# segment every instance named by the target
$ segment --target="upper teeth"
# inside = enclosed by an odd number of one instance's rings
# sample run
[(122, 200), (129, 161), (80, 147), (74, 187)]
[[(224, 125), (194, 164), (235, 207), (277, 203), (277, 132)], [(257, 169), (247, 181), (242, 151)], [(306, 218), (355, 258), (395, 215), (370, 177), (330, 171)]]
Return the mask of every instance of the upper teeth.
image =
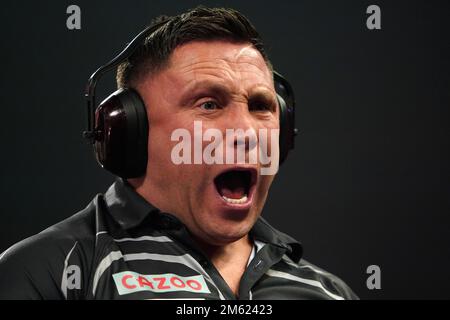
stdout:
[(229, 203), (236, 204), (242, 204), (247, 202), (248, 200), (248, 199), (247, 195), (244, 195), (243, 197), (239, 199), (235, 199), (229, 198), (225, 196), (222, 196), (223, 199)]

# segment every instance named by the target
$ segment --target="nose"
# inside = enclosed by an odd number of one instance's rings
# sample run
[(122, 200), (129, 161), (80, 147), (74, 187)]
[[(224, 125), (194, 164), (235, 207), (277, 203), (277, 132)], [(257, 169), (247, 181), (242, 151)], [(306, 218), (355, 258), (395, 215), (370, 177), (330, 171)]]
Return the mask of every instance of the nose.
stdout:
[(226, 121), (226, 138), (227, 148), (233, 149), (233, 152), (239, 149), (244, 149), (246, 153), (256, 148), (258, 142), (257, 127), (255, 120), (251, 114), (246, 103), (240, 103), (228, 109), (230, 110)]

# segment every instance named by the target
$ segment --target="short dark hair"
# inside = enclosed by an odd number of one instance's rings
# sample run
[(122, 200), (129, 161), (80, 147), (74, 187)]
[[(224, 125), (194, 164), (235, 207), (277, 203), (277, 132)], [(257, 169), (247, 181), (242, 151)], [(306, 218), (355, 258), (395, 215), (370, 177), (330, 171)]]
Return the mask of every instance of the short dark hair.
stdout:
[(116, 81), (119, 88), (128, 87), (133, 87), (136, 81), (149, 74), (159, 71), (167, 66), (171, 55), (175, 48), (186, 43), (198, 40), (204, 41), (223, 40), (238, 43), (251, 43), (261, 54), (270, 70), (272, 70), (272, 66), (264, 48), (263, 42), (255, 28), (247, 18), (239, 12), (233, 9), (227, 8), (209, 8), (200, 6), (179, 15), (171, 17), (162, 15), (153, 20), (151, 25), (168, 21), (152, 34), (148, 36), (145, 40), (127, 60), (120, 64), (117, 69)]

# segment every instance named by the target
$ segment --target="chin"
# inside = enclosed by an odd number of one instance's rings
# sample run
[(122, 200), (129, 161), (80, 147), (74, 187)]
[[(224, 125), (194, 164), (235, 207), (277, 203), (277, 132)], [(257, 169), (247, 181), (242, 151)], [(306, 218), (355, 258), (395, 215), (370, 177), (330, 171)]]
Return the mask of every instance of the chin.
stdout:
[(234, 220), (226, 219), (214, 219), (215, 221), (209, 220), (207, 223), (203, 223), (200, 228), (200, 232), (205, 236), (202, 237), (205, 242), (215, 245), (224, 245), (235, 242), (241, 239), (246, 236), (253, 226), (256, 220), (252, 215), (248, 215), (246, 219), (238, 221)]

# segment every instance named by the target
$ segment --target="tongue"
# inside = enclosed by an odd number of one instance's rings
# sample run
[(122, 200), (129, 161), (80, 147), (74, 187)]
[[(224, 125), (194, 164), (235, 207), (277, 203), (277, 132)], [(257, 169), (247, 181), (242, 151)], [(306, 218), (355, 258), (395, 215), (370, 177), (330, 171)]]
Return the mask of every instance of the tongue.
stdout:
[(239, 174), (226, 174), (223, 178), (218, 181), (216, 185), (218, 190), (221, 195), (231, 199), (240, 199), (246, 194), (245, 185), (245, 181), (243, 177)]
[(245, 188), (241, 187), (239, 187), (235, 189), (229, 189), (225, 187), (221, 187), (219, 190), (219, 191), (221, 195), (231, 199), (241, 199), (245, 194)]

